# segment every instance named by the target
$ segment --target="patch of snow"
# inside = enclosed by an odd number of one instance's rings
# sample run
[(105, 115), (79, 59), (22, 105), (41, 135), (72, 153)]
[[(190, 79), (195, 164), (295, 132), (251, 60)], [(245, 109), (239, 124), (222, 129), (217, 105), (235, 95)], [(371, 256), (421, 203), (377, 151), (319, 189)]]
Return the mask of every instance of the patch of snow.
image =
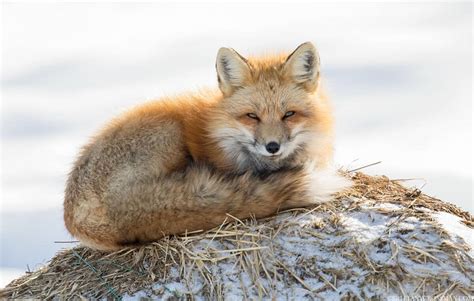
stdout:
[(470, 249), (470, 254), (474, 259), (474, 229), (470, 228), (463, 223), (462, 223), (460, 218), (450, 213), (444, 212), (438, 212), (432, 215), (442, 227), (444, 229), (448, 232), (451, 237), (455, 240), (461, 241), (468, 245)]
[(358, 212), (346, 215), (343, 222), (347, 230), (351, 232), (355, 236), (358, 241), (368, 243), (376, 239), (381, 237), (381, 236), (387, 228), (387, 225), (390, 223), (391, 219), (385, 215), (379, 214), (374, 214), (369, 211), (365, 212)]
[(121, 300), (126, 301), (131, 301), (140, 300), (143, 298), (147, 299), (151, 297), (149, 295), (147, 292), (143, 291), (138, 291), (131, 295), (126, 294), (122, 296)]

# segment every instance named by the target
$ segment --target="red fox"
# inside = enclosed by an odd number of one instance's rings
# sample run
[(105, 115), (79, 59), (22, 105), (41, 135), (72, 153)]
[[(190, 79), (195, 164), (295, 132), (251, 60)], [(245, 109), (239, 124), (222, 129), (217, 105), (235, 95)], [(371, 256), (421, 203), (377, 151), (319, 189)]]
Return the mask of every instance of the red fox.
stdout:
[(257, 218), (268, 216), (285, 209), (312, 205), (330, 200), (333, 194), (348, 186), (350, 182), (339, 175), (331, 166), (333, 147), (333, 132), (330, 105), (320, 86), (320, 61), (316, 48), (309, 42), (301, 45), (290, 55), (245, 58), (231, 48), (221, 48), (217, 55), (216, 66), (219, 89), (166, 98), (139, 106), (111, 121), (82, 150), (68, 178), (64, 203), (64, 220), (68, 231), (85, 245), (98, 250), (109, 251), (158, 240), (166, 235), (209, 229), (224, 222), (228, 214), (241, 219), (253, 216)]

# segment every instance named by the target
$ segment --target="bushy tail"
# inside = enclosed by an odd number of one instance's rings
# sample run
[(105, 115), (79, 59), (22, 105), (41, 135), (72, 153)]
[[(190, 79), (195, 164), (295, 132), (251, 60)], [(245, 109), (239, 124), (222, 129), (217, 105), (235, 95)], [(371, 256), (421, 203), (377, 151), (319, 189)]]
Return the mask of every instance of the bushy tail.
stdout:
[[(348, 181), (336, 174), (334, 170), (318, 171), (311, 167), (277, 171), (264, 178), (249, 173), (240, 175), (223, 174), (204, 166), (192, 166), (185, 171), (164, 177), (148, 176), (137, 177), (120, 183), (111, 183), (109, 189), (89, 212), (75, 212), (68, 228), (72, 234), (91, 247), (106, 250), (116, 249), (127, 245), (154, 241), (166, 235), (209, 229), (222, 224), (229, 214), (240, 219), (254, 216), (258, 218), (268, 216), (280, 210), (294, 207), (309, 206), (313, 204), (328, 201), (332, 195), (348, 185)], [(85, 206), (76, 206), (68, 210), (90, 210)]]

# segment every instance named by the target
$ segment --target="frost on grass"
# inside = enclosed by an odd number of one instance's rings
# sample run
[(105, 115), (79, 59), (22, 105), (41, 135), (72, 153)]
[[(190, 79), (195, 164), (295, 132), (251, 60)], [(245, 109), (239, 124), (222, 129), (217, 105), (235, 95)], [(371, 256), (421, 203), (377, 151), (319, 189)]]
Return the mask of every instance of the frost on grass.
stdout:
[(263, 220), (237, 220), (229, 216), (229, 223), (210, 231), (169, 238), (143, 247), (106, 254), (79, 247), (60, 253), (44, 268), (16, 280), (0, 293), (0, 297), (68, 298), (72, 297), (140, 299), (145, 298), (206, 300), (211, 299), (234, 300), (250, 299), (301, 300), (353, 298), (359, 299), (376, 298), (473, 296), (474, 290), (473, 217), (454, 206), (423, 194), (419, 191), (408, 189), (384, 177), (371, 177), (358, 173), (351, 175), (355, 183), (353, 188), (343, 193), (333, 202), (323, 204), (315, 208), (291, 210)]

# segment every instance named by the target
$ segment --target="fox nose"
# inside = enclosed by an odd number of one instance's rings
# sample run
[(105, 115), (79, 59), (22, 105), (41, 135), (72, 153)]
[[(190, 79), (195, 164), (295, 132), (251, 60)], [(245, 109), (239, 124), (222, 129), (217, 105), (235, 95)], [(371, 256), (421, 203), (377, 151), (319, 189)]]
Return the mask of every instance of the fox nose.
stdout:
[(266, 145), (266, 149), (269, 153), (273, 154), (277, 152), (278, 152), (279, 148), (280, 150), (280, 145), (276, 142), (271, 142)]

